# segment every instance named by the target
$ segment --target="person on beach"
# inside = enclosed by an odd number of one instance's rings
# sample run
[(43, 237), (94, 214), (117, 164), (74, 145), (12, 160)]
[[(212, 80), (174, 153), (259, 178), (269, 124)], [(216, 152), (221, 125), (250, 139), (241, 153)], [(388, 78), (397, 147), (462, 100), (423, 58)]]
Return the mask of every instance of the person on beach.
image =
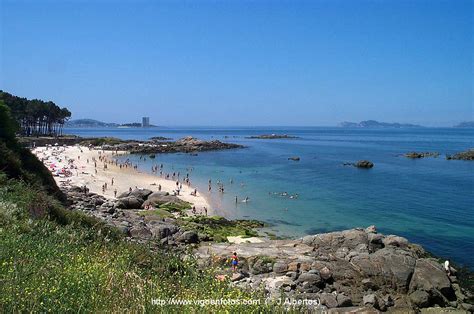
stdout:
[(233, 255), (231, 257), (231, 263), (233, 272), (236, 272), (238, 265), (238, 257), (236, 252), (233, 252)]
[(158, 186), (158, 191), (161, 191), (162, 187), (160, 183)]
[(207, 207), (205, 207), (203, 208), (206, 216), (208, 215), (208, 212)]
[(239, 197), (235, 196), (235, 201), (236, 205), (238, 202), (238, 198)]
[(115, 188), (114, 193), (114, 197), (117, 197), (117, 190)]

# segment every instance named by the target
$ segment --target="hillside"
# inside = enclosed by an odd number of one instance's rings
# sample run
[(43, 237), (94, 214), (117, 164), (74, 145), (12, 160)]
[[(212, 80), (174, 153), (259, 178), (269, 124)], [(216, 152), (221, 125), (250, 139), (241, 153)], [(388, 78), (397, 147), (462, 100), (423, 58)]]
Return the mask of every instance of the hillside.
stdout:
[[(21, 312), (74, 312), (80, 310), (86, 312), (106, 312), (181, 311), (186, 308), (199, 308), (207, 312), (211, 311), (248, 310), (258, 312), (270, 311), (270, 307), (266, 306), (260, 294), (246, 292), (230, 286), (228, 280), (216, 281), (212, 268), (202, 271), (197, 268), (194, 259), (181, 252), (156, 248), (150, 250), (150, 244), (132, 243), (126, 240), (122, 232), (93, 217), (85, 215), (80, 211), (69, 211), (63, 205), (64, 199), (49, 172), (29, 151), (21, 148), (14, 138), (16, 126), (9, 114), (9, 109), (0, 102), (0, 204), (0, 308), (4, 313)], [(260, 304), (251, 305), (205, 304), (196, 305), (193, 300), (220, 299), (261, 300)], [(159, 304), (162, 299), (188, 300), (189, 305)]]
[(340, 123), (339, 127), (361, 128), (419, 128), (423, 126), (413, 124), (395, 123), (380, 122), (373, 120), (366, 120), (358, 123), (352, 122), (344, 122)]
[(67, 122), (65, 125), (67, 127), (115, 127), (119, 126), (119, 124), (113, 123), (108, 123), (92, 119), (75, 119), (77, 120), (72, 120)]
[(465, 121), (467, 122), (462, 122), (457, 125), (456, 125), (453, 127), (460, 128), (474, 128), (474, 121)]

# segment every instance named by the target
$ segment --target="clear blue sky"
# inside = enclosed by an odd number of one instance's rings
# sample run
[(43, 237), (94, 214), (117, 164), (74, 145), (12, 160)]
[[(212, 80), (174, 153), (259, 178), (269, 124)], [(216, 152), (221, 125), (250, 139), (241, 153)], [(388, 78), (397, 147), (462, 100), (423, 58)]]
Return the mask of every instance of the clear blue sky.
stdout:
[(149, 115), (153, 124), (163, 125), (334, 125), (341, 121), (358, 121), (367, 119), (416, 123), (436, 126), (451, 125), (460, 121), (473, 120), (473, 1), (337, 1), (26, 1), (0, 1), (1, 21), (0, 89), (22, 96), (50, 100), (71, 109), (74, 118), (94, 118), (109, 122), (132, 122)]

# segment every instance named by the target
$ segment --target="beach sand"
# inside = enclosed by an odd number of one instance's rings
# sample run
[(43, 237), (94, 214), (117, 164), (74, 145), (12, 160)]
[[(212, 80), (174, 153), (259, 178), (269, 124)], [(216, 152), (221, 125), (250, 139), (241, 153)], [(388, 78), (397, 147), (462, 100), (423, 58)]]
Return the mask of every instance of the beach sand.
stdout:
[[(145, 188), (154, 191), (158, 191), (158, 185), (162, 185), (162, 190), (172, 194), (176, 187), (176, 180), (170, 180), (163, 178), (158, 175), (154, 175), (136, 170), (130, 167), (126, 168), (117, 166), (111, 163), (107, 163), (107, 169), (104, 169), (104, 162), (99, 161), (99, 156), (103, 156), (110, 161), (114, 160), (113, 152), (97, 150), (82, 146), (54, 146), (52, 147), (38, 147), (33, 149), (33, 153), (38, 157), (53, 174), (58, 186), (87, 186), (91, 192), (96, 193), (110, 199), (114, 199), (114, 191), (117, 190), (117, 195), (127, 191), (131, 188)], [(194, 187), (183, 184), (180, 193), (179, 198), (194, 205), (198, 214), (204, 214), (204, 206), (208, 209), (209, 216), (213, 210), (205, 197), (198, 191), (196, 197), (190, 194), (194, 191)], [(72, 175), (67, 177), (54, 175), (59, 169), (66, 168), (70, 168), (69, 160), (73, 160), (73, 165), (78, 169), (71, 169)], [(93, 158), (97, 159), (97, 175), (95, 172), (95, 168)], [(102, 187), (106, 182), (108, 186), (104, 193)], [(112, 186), (112, 177), (115, 183)], [(125, 152), (117, 152), (121, 155)]]

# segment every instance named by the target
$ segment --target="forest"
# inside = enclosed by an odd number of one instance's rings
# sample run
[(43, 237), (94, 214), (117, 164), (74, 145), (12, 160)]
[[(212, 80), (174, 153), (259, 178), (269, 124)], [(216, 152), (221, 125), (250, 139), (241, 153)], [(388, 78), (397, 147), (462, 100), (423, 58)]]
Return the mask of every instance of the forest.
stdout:
[(58, 136), (62, 135), (64, 123), (71, 117), (71, 112), (65, 107), (61, 108), (52, 101), (45, 101), (38, 99), (34, 99), (30, 100), (26, 98), (16, 96), (0, 90), (0, 101), (3, 101), (6, 106), (9, 107), (11, 114), (18, 124), (20, 136)]

